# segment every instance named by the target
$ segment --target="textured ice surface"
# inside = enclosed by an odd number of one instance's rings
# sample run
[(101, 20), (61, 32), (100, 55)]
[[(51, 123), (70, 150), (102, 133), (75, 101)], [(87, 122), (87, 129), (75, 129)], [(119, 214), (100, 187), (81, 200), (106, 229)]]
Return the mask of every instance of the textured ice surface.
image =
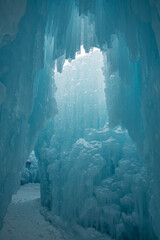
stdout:
[[(33, 89), (35, 73), (39, 69), (43, 67), (43, 59), (44, 55), (43, 51), (44, 45), (44, 35), (46, 23), (46, 5), (40, 1), (39, 3), (30, 1), (19, 1), (17, 0), (12, 2), (8, 1), (0, 1), (0, 166), (0, 219), (0, 228), (1, 228), (3, 218), (12, 195), (18, 189), (20, 178), (20, 173), (34, 146), (38, 133), (44, 127), (44, 122), (39, 124), (37, 129), (33, 132), (31, 130), (34, 123), (29, 122), (34, 100)], [(41, 119), (37, 111), (37, 119)], [(44, 109), (42, 103), (40, 107)], [(45, 116), (45, 109), (43, 113)], [(39, 51), (38, 48), (43, 50)]]
[[(135, 143), (148, 171), (148, 191), (150, 196), (149, 207), (155, 233), (160, 239), (160, 211), (159, 207), (160, 197), (160, 182), (159, 178), (160, 168), (160, 153), (159, 149), (160, 141), (160, 113), (159, 109), (160, 95), (160, 84), (159, 80), (160, 72), (160, 9), (159, 0), (151, 0), (134, 1), (130, 0), (106, 1), (87, 0), (73, 1), (60, 0), (20, 1), (1, 1), (0, 14), (0, 108), (0, 160), (1, 164), (0, 173), (0, 227), (8, 204), (19, 180), (19, 174), (34, 145), (38, 135), (49, 118), (55, 115), (56, 107), (52, 94), (54, 87), (51, 71), (52, 60), (56, 60), (58, 72), (62, 70), (65, 59), (75, 58), (76, 52), (80, 50), (81, 44), (88, 53), (91, 48), (96, 47), (102, 50), (105, 58), (104, 71), (106, 79), (106, 87), (108, 107), (108, 117), (111, 127), (119, 124), (126, 128)], [(46, 32), (48, 36), (44, 48), (44, 36)], [(46, 190), (51, 187), (46, 183)], [(106, 62), (110, 68), (106, 70)], [(46, 138), (50, 138), (49, 132)]]
[(46, 165), (46, 175), (48, 178), (42, 178), (42, 184), (47, 180), (50, 184), (50, 191), (45, 196), (46, 190), (42, 189), (43, 201), (43, 205), (51, 207), (51, 214), (58, 216), (69, 223), (73, 224), (77, 223), (85, 227), (91, 227), (101, 232), (106, 232), (114, 238), (121, 239), (151, 239), (153, 235), (151, 222), (148, 210), (148, 196), (146, 191), (147, 187), (146, 172), (142, 162), (139, 158), (134, 145), (130, 139), (127, 132), (118, 128), (111, 130), (106, 124), (105, 128), (99, 129), (86, 129), (86, 133), (85, 138), (80, 138), (74, 143), (70, 152), (61, 153), (59, 156), (53, 141), (52, 140), (53, 136), (47, 146), (45, 141), (42, 145), (37, 146), (37, 151), (39, 155), (39, 161)]
[(153, 237), (153, 230), (148, 208), (147, 179), (147, 173), (142, 161), (139, 157), (135, 147), (129, 136), (127, 131), (119, 127), (111, 129), (108, 123), (102, 127), (106, 120), (106, 108), (104, 96), (104, 88), (102, 72), (101, 52), (95, 51), (83, 57), (75, 60), (66, 66), (61, 74), (57, 73), (55, 75), (57, 87), (56, 98), (59, 111), (54, 122), (50, 122), (45, 130), (40, 135), (35, 150), (39, 162), (41, 177), (41, 199), (42, 205), (50, 210), (50, 215), (54, 217), (59, 217), (68, 223), (78, 224), (86, 228), (94, 228), (100, 232), (109, 234), (112, 238), (123, 239), (149, 239)]

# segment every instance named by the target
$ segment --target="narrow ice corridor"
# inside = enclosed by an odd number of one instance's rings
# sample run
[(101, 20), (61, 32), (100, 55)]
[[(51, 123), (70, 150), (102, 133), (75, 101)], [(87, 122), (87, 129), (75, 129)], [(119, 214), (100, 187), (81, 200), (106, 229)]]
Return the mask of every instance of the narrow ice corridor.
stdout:
[(160, 240), (160, 122), (160, 0), (154, 0), (36, 0), (0, 0), (0, 240), (103, 240)]

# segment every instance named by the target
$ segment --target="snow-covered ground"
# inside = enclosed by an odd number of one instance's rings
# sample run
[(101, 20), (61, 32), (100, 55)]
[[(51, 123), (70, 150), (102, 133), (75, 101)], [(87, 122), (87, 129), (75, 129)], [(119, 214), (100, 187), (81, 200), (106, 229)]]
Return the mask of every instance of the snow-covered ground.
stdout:
[(4, 220), (4, 224), (3, 228), (0, 232), (0, 240), (20, 240), (24, 239), (29, 240), (36, 240), (43, 239), (47, 240), (54, 239), (59, 239), (56, 235), (55, 230), (52, 225), (45, 221), (43, 217), (40, 213), (39, 211), (40, 201), (40, 193), (39, 184), (28, 184), (21, 187), (17, 194), (13, 196), (12, 201), (12, 202), (9, 206), (7, 214)]
[(92, 240), (90, 239), (97, 240), (110, 240), (110, 238), (97, 232), (93, 229), (85, 229), (78, 227), (72, 231), (72, 226), (69, 231), (65, 228), (59, 227), (57, 223), (56, 226), (53, 226), (47, 221), (44, 218), (40, 213), (40, 193), (39, 184), (28, 184), (21, 187), (17, 194), (12, 196), (12, 201), (8, 208), (8, 211), (4, 220), (4, 225), (0, 233), (0, 240), (24, 240), (22, 239), (31, 240)]

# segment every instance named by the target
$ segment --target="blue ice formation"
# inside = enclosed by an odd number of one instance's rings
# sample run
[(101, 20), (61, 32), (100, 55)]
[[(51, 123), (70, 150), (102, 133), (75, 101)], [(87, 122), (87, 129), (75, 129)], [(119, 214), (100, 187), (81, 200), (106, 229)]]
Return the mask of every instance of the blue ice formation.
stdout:
[[(56, 130), (53, 123), (57, 108), (55, 98), (56, 89), (53, 69), (57, 68), (58, 72), (63, 72), (65, 59), (74, 60), (82, 45), (87, 53), (94, 48), (98, 48), (102, 52), (104, 61), (103, 74), (104, 73), (107, 110), (107, 116), (109, 123), (108, 133), (111, 134), (118, 125), (127, 130), (137, 150), (138, 157), (134, 157), (133, 164), (137, 165), (131, 169), (133, 155), (127, 157), (130, 163), (120, 164), (123, 157), (118, 160), (119, 164), (112, 177), (107, 175), (106, 179), (110, 178), (118, 193), (118, 188), (122, 194), (123, 183), (118, 187), (125, 175), (121, 173), (125, 171), (137, 181), (134, 185), (137, 190), (130, 191), (126, 186), (124, 196), (120, 197), (119, 202), (112, 197), (110, 203), (100, 204), (96, 215), (96, 209), (92, 214), (100, 217), (98, 223), (101, 219), (105, 226), (94, 227), (100, 231), (105, 231), (118, 239), (123, 239), (123, 233), (130, 240), (136, 231), (136, 239), (160, 239), (160, 211), (159, 207), (160, 197), (160, 153), (159, 149), (160, 143), (160, 112), (159, 108), (160, 96), (160, 7), (159, 0), (119, 0), (115, 1), (105, 0), (17, 0), (13, 1), (0, 1), (0, 165), (0, 227), (2, 226), (2, 222), (12, 195), (18, 188), (21, 171), (35, 145), (41, 172), (41, 185), (42, 203), (53, 210), (51, 167), (48, 173), (48, 167), (52, 165), (49, 159), (61, 159), (61, 149), (58, 153), (53, 149), (60, 146), (54, 138)], [(70, 159), (75, 147), (80, 153), (84, 151), (94, 162), (94, 156), (89, 149), (95, 149), (92, 137), (88, 141), (85, 134), (73, 140), (74, 147), (69, 149), (63, 160)], [(81, 215), (77, 221), (84, 226), (94, 225), (93, 218), (86, 214), (87, 208), (83, 208)], [(110, 217), (113, 221), (109, 222), (107, 217), (101, 217), (100, 212), (104, 207), (108, 208), (104, 212), (110, 212)], [(91, 130), (89, 136), (99, 135), (97, 126), (93, 126), (95, 130)], [(134, 201), (129, 212), (126, 206), (131, 199), (139, 199)], [(89, 196), (86, 191), (83, 200), (83, 205)], [(94, 193), (97, 202), (101, 196)], [(54, 182), (55, 188), (60, 186), (58, 182)], [(107, 191), (113, 191), (112, 183)], [(61, 202), (62, 209), (65, 203), (62, 197)], [(98, 138), (101, 143), (109, 138), (104, 139)], [(94, 176), (91, 172), (89, 183)], [(79, 174), (83, 176), (83, 167)], [(74, 160), (79, 164), (77, 156)], [(113, 211), (117, 217), (113, 218)], [(108, 186), (106, 181), (104, 188)], [(103, 189), (99, 182), (99, 188)], [(64, 191), (62, 195), (66, 193), (64, 185)], [(90, 148), (85, 149), (89, 144)], [(125, 146), (121, 143), (121, 148)], [(81, 205), (78, 210), (82, 210)]]
[[(46, 187), (41, 189), (42, 199), (42, 205), (52, 209), (52, 214), (60, 217), (73, 225), (78, 223), (84, 227), (94, 228), (102, 233), (105, 232), (114, 238), (121, 239), (151, 239), (153, 232), (151, 221), (148, 210), (147, 178), (147, 174), (142, 161), (138, 156), (137, 152), (134, 145), (126, 132), (119, 127), (112, 130), (107, 124), (104, 128), (96, 129), (86, 129), (84, 136), (76, 141), (69, 152), (62, 152), (60, 156), (57, 141), (55, 145), (55, 138), (54, 134), (47, 144), (45, 140), (42, 145), (42, 140), (45, 135), (44, 132), (36, 147), (36, 153), (39, 158), (41, 169), (40, 170), (43, 174), (42, 178), (43, 184), (48, 180), (47, 187), (50, 182), (50, 189), (46, 193)], [(44, 170), (47, 167), (45, 179)]]
[[(55, 73), (55, 79), (57, 90), (55, 95), (59, 112), (54, 118), (54, 122), (50, 122), (40, 135), (35, 148), (36, 155), (39, 161), (41, 177), (41, 201), (43, 206), (48, 208), (53, 216), (57, 216), (67, 222), (74, 224), (79, 224), (86, 228), (94, 228), (98, 231), (109, 234), (112, 238), (123, 239), (150, 239), (154, 235), (148, 207), (149, 201), (149, 197), (147, 191), (147, 173), (142, 160), (139, 156), (135, 146), (129, 136), (127, 131), (120, 127), (112, 128), (106, 123), (107, 119), (106, 105), (104, 87), (104, 77), (102, 73), (103, 67), (103, 59), (101, 53), (96, 50), (86, 55), (76, 59), (64, 67), (62, 73)], [(107, 91), (107, 98), (111, 97)], [(117, 93), (116, 98), (120, 97)]]
[(23, 185), (29, 183), (39, 183), (40, 181), (38, 165), (38, 160), (36, 159), (34, 151), (32, 151), (27, 161), (26, 162), (26, 163), (21, 174), (21, 185)]

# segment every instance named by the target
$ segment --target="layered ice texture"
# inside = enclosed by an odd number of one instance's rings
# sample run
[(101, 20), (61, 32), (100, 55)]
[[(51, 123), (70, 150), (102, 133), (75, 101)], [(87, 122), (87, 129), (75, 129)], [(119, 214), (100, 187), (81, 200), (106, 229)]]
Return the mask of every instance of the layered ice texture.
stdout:
[[(54, 75), (51, 71), (56, 64), (58, 72), (62, 71), (65, 59), (74, 59), (77, 51), (83, 46), (86, 52), (95, 47), (100, 49), (104, 58), (104, 73), (106, 85), (106, 98), (109, 126), (113, 128), (119, 125), (127, 129), (129, 134), (137, 149), (139, 157), (144, 164), (146, 175), (146, 180), (138, 184), (140, 194), (148, 194), (148, 198), (141, 197), (142, 203), (139, 211), (145, 208), (147, 222), (151, 218), (150, 228), (145, 227), (146, 231), (153, 227), (154, 234), (160, 239), (160, 211), (159, 207), (160, 197), (160, 153), (159, 149), (160, 141), (160, 112), (159, 108), (160, 98), (160, 83), (159, 79), (160, 73), (160, 7), (159, 0), (144, 0), (140, 1), (124, 0), (113, 1), (107, 0), (68, 0), (47, 0), (33, 1), (29, 0), (17, 1), (1, 1), (0, 6), (0, 114), (0, 161), (1, 165), (0, 172), (0, 227), (13, 192), (17, 189), (20, 177), (20, 173), (41, 132), (40, 138), (37, 144), (42, 144), (46, 142), (46, 146), (41, 153), (40, 159), (49, 159), (39, 163), (44, 165), (42, 176), (41, 188), (46, 191), (48, 198), (46, 205), (53, 209), (51, 194), (52, 181), (46, 167), (50, 158), (47, 154), (54, 155), (54, 150), (48, 150), (54, 131), (51, 121), (43, 132), (47, 122), (52, 119), (57, 111), (54, 95), (55, 91)], [(90, 150), (84, 145), (95, 145), (83, 136), (83, 141), (74, 143), (75, 149), (83, 150), (89, 154)], [(142, 225), (143, 214), (135, 214), (139, 222), (137, 225), (139, 230)], [(114, 236), (115, 232), (117, 239), (122, 230), (116, 230), (109, 228), (110, 234)], [(145, 177), (140, 166), (131, 170), (131, 175), (137, 174), (133, 170), (138, 168), (139, 175)], [(131, 164), (124, 164), (125, 172), (129, 171)], [(146, 238), (141, 228), (140, 232), (142, 240)], [(130, 221), (123, 213), (123, 221)], [(118, 175), (115, 171), (111, 181), (116, 181), (113, 177)], [(136, 166), (141, 162), (135, 157)], [(68, 158), (71, 159), (70, 154), (75, 150), (71, 148)], [(119, 207), (114, 207), (114, 212), (119, 211)], [(87, 195), (82, 199), (86, 200), (91, 195)], [(117, 169), (121, 168), (121, 158)], [(42, 193), (42, 202), (46, 201)], [(91, 153), (91, 157), (94, 163), (94, 157)], [(121, 180), (121, 170), (118, 176)], [(101, 158), (101, 167), (104, 163)], [(141, 196), (137, 194), (131, 193), (135, 196)], [(97, 202), (99, 197), (95, 194)], [(149, 199), (146, 204), (144, 199)], [(79, 160), (75, 158), (77, 165)], [(80, 176), (86, 176), (79, 172)], [(91, 179), (95, 175), (91, 173)], [(91, 224), (94, 218), (90, 218)], [(155, 236), (151, 233), (151, 239)], [(106, 182), (104, 188), (108, 186)], [(87, 217), (82, 218), (87, 221)], [(135, 213), (135, 204), (133, 208)], [(126, 227), (125, 223), (122, 229)], [(123, 148), (123, 144), (119, 145)], [(129, 235), (129, 227), (127, 232)]]

